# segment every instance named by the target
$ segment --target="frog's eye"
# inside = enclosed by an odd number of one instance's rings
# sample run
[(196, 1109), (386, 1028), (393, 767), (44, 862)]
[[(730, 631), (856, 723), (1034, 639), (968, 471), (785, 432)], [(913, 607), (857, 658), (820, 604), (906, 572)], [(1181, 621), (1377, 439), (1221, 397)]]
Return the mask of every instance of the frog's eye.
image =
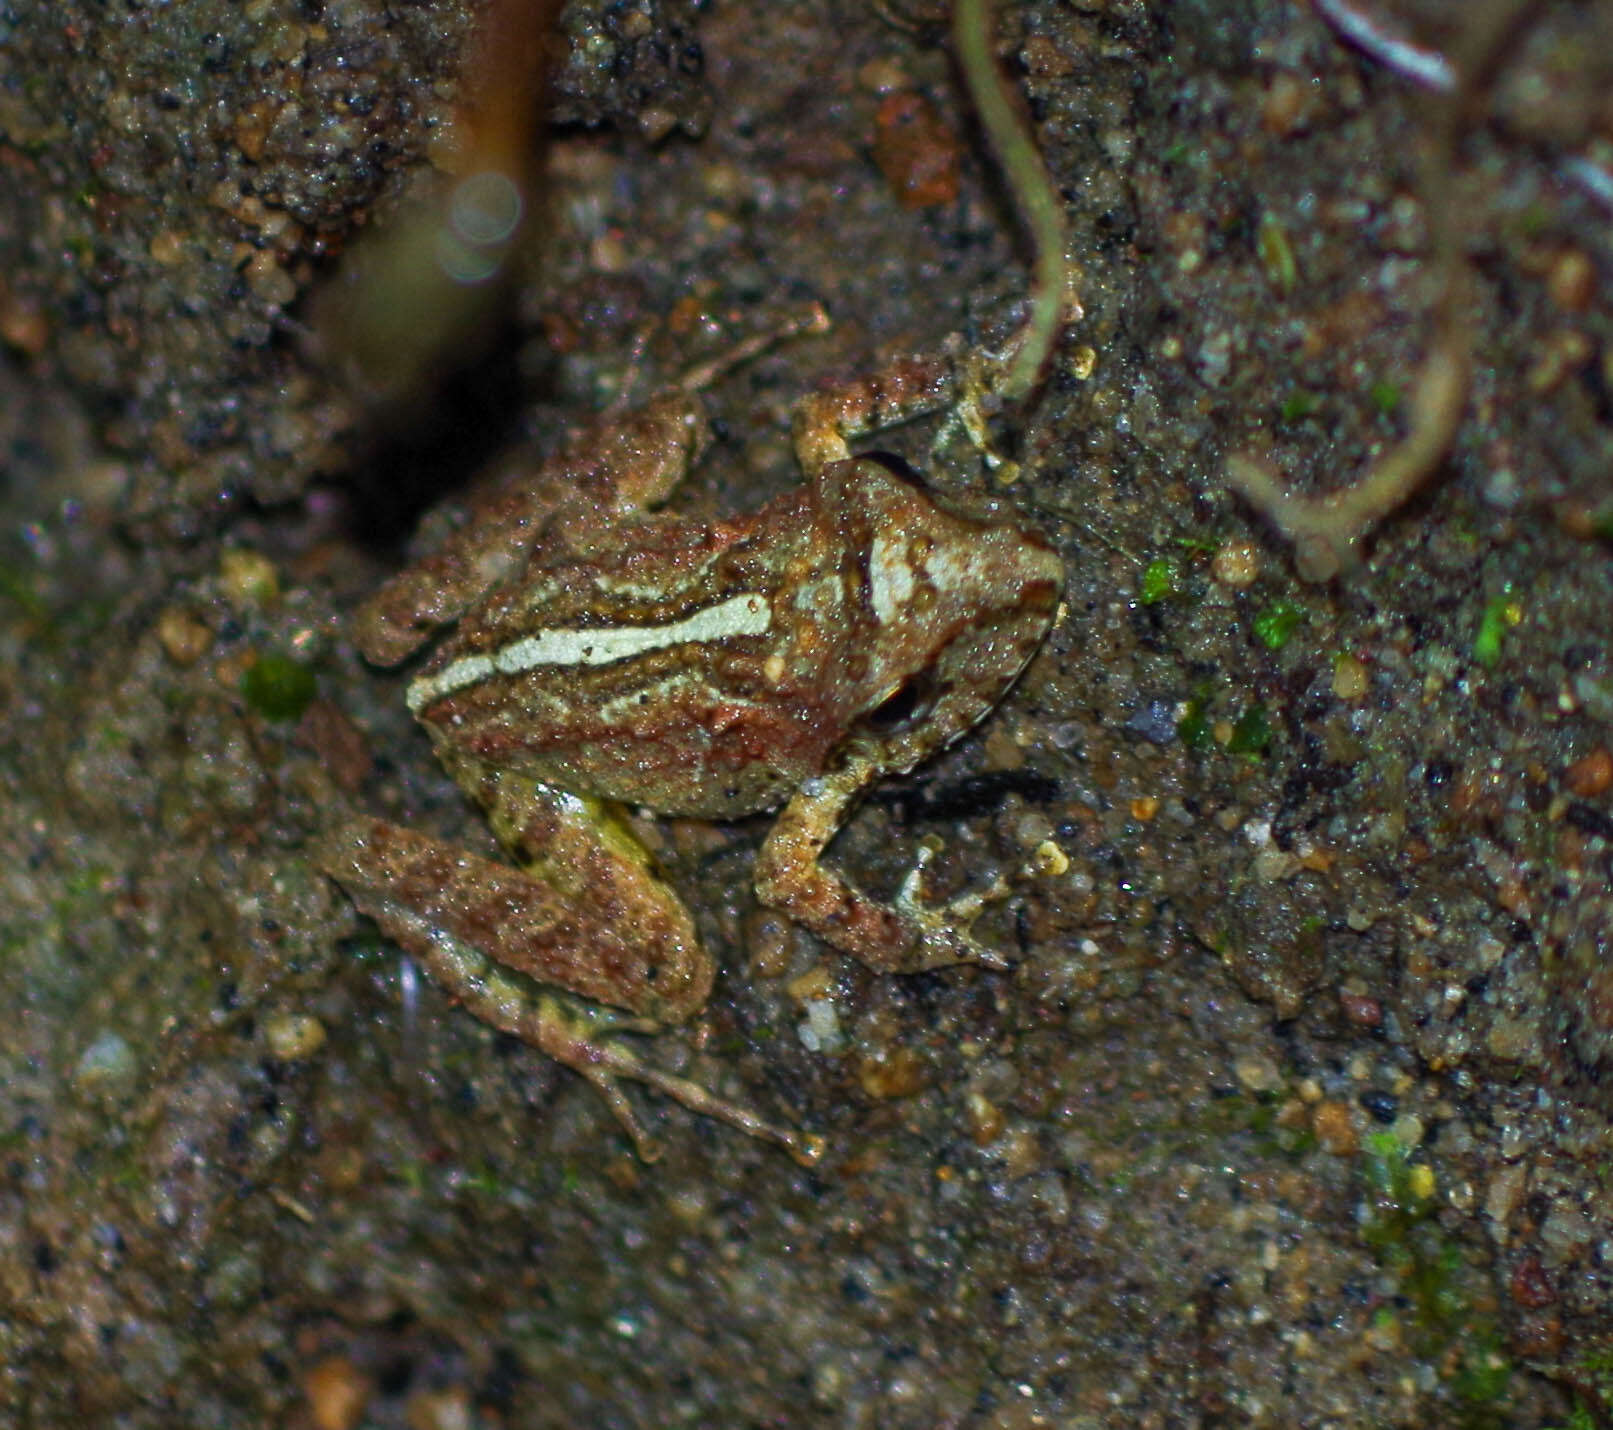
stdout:
[(867, 713), (866, 719), (870, 728), (877, 733), (893, 733), (920, 722), (929, 715), (935, 701), (937, 683), (932, 673), (927, 670), (916, 673), (905, 680), (888, 696)]

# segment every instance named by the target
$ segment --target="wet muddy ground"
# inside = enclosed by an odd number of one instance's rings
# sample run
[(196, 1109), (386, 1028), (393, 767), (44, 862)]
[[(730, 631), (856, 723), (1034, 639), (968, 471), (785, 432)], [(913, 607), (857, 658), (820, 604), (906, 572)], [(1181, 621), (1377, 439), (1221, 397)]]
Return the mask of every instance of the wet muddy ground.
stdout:
[[(1594, 1426), (1613, 1414), (1613, 648), (1613, 20), (1603, 6), (1535, 5), (1448, 122), (1463, 10), (1450, 5), (1002, 3), (998, 40), (1066, 206), (1072, 316), (1040, 394), (997, 418), (1013, 485), (922, 424), (880, 438), (958, 499), (1004, 501), (1040, 524), (1067, 560), (1066, 609), (1026, 678), (968, 740), (867, 800), (833, 852), (867, 886), (890, 891), (930, 837), (938, 892), (1011, 880), (978, 929), (1015, 967), (880, 978), (756, 908), (749, 873), (768, 820), (645, 826), (722, 970), (706, 1014), (648, 1046), (658, 1060), (829, 1140), (815, 1169), (634, 1088), (666, 1151), (644, 1166), (587, 1085), (453, 1007), (311, 864), (312, 837), (360, 809), (491, 850), (491, 839), (403, 709), (399, 676), (366, 667), (343, 634), (345, 613), (459, 513), (484, 463), (547, 453), (721, 350), (821, 301), (832, 330), (781, 344), (713, 386), (721, 439), (678, 499), (688, 512), (742, 511), (794, 481), (787, 416), (800, 393), (907, 351), (999, 343), (1022, 315), (1028, 253), (945, 52), (940, 4), (572, 4), (540, 141), (542, 230), (463, 374), (388, 404), (359, 395), (320, 306), (367, 274), (360, 237), (399, 223), (409, 181), (457, 162), (477, 11), (260, 0), (245, 6), (0, 8), (0, 434), (6, 514), (0, 544), (0, 977), (10, 1012), (0, 1054), (0, 1417), (17, 1424), (222, 1425)], [(1301, 494), (1345, 489), (1405, 432), (1438, 315), (1442, 232), (1456, 233), (1471, 376), (1449, 453), (1331, 582), (1301, 580), (1288, 541), (1226, 483), (1225, 457), (1255, 452)]]

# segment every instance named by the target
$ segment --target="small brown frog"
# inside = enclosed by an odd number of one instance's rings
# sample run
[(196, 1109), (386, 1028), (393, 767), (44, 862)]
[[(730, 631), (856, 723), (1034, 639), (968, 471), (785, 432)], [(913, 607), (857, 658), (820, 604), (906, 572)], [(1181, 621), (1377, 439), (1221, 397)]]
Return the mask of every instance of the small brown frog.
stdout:
[(681, 390), (597, 431), (587, 446), (495, 495), (434, 555), (396, 576), (358, 613), (354, 639), (372, 662), (397, 664), (449, 623), (456, 627), (408, 686), (407, 700), (454, 779), (483, 806), (512, 866), (377, 820), (352, 824), (327, 841), (321, 863), (355, 901), (477, 1016), (528, 1041), (597, 1084), (643, 1156), (655, 1153), (615, 1078), (633, 1077), (810, 1160), (822, 1145), (642, 1061), (609, 1035), (682, 1022), (706, 1002), (715, 971), (680, 900), (658, 876), (612, 802), (672, 815), (727, 819), (783, 806), (757, 857), (757, 896), (877, 971), (910, 972), (959, 963), (1007, 966), (968, 934), (986, 894), (928, 907), (918, 897), (922, 858), (891, 906), (870, 899), (819, 858), (863, 790), (880, 776), (907, 771), (975, 724), (999, 701), (1045, 638), (1059, 601), (1063, 566), (1042, 536), (1011, 521), (985, 521), (947, 511), (892, 462), (849, 453), (848, 439), (952, 403), (960, 380), (951, 359), (914, 359), (799, 404), (793, 440), (807, 481), (749, 515), (710, 522), (651, 515), (710, 441), (698, 400)]

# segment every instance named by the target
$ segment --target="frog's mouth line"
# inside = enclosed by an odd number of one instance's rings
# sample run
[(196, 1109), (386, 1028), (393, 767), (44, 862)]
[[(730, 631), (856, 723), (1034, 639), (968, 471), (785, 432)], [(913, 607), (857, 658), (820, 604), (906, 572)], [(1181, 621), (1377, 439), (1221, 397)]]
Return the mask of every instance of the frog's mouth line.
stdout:
[(513, 676), (544, 666), (604, 666), (677, 645), (714, 642), (731, 637), (764, 635), (772, 626), (772, 607), (767, 597), (759, 593), (742, 593), (698, 610), (680, 620), (661, 625), (584, 628), (550, 628), (530, 634), (499, 649), (458, 658), (437, 671), (425, 674), (410, 683), (405, 701), (414, 715), (440, 698), (497, 676)]

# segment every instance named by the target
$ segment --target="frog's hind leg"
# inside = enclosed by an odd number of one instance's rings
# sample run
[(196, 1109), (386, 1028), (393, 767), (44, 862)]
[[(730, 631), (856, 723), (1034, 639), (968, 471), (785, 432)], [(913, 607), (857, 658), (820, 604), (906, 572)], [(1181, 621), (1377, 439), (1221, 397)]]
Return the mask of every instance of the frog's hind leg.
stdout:
[(851, 455), (850, 443), (881, 430), (949, 407), (956, 399), (961, 368), (953, 353), (944, 352), (928, 356), (908, 356), (885, 363), (878, 370), (813, 391), (795, 405), (792, 423), (792, 440), (799, 464), (810, 477), (831, 462), (844, 460)]
[(645, 1083), (694, 1112), (728, 1123), (746, 1134), (782, 1146), (804, 1167), (820, 1161), (826, 1145), (822, 1137), (770, 1122), (743, 1105), (724, 1099), (697, 1083), (671, 1073), (635, 1055), (608, 1035), (626, 1032), (655, 1032), (658, 1026), (645, 1020), (622, 1019), (609, 1010), (576, 1005), (567, 1008), (565, 999), (545, 995), (510, 1030), (586, 1078), (597, 1089), (646, 1162), (657, 1160), (662, 1149), (645, 1131), (617, 1079), (627, 1078)]
[(954, 338), (934, 354), (906, 356), (889, 361), (875, 371), (815, 391), (798, 402), (793, 415), (792, 440), (799, 463), (809, 476), (851, 455), (851, 443), (902, 423), (937, 413), (944, 414), (932, 442), (932, 451), (945, 450), (959, 429), (1003, 482), (1011, 481), (1018, 468), (995, 452), (989, 432), (989, 412), (1001, 405), (994, 385), (1006, 359), (965, 353)]
[(420, 955), (429, 972), (469, 1011), (489, 1025), (517, 1037), (585, 1078), (601, 1095), (645, 1163), (659, 1160), (663, 1147), (646, 1129), (621, 1086), (621, 1078), (642, 1082), (687, 1107), (690, 1111), (722, 1121), (753, 1137), (782, 1146), (801, 1166), (815, 1165), (825, 1150), (824, 1139), (768, 1120), (746, 1106), (724, 1098), (693, 1081), (667, 1072), (616, 1041), (624, 1033), (654, 1034), (665, 1030), (657, 1022), (547, 992), (533, 993), (476, 950), (437, 930)]
[(435, 551), (396, 573), (360, 607), (352, 622), (355, 643), (371, 663), (393, 667), (473, 609), (496, 586), (517, 576), (550, 528), (551, 519), (568, 515), (596, 529), (602, 522), (634, 520), (666, 501), (710, 444), (711, 432), (704, 414), (691, 394), (674, 390), (644, 405), (641, 409), (595, 425), (580, 442), (531, 470), (523, 452), (507, 459), (480, 491), (464, 524), (452, 532)]
[(487, 1024), (519, 1038), (584, 1076), (600, 1091), (644, 1160), (654, 1160), (660, 1149), (638, 1120), (618, 1082), (622, 1077), (644, 1082), (698, 1112), (783, 1147), (805, 1165), (822, 1155), (823, 1140), (780, 1125), (656, 1066), (615, 1041), (619, 1034), (659, 1032), (666, 1026), (655, 1018), (586, 1003), (536, 986), (524, 976), (561, 981), (581, 993), (639, 1004), (674, 1021), (702, 1005), (710, 986), (711, 966), (701, 953), (680, 972), (676, 947), (700, 952), (686, 911), (669, 889), (662, 899), (635, 883), (632, 916), (594, 917), (612, 903), (612, 867), (608, 855), (593, 851), (576, 888), (562, 892), (520, 868), (472, 854), (383, 821), (361, 821), (328, 835), (318, 861), (385, 933), (418, 959), (435, 982)]

